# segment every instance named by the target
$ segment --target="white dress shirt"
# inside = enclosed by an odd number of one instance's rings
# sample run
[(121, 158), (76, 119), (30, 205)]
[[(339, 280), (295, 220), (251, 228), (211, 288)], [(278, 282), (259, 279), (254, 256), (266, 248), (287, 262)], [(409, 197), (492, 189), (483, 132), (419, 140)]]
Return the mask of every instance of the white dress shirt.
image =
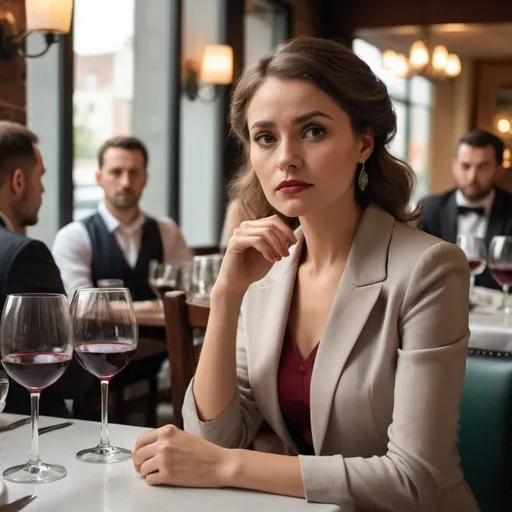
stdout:
[[(80, 221), (75, 221), (65, 226), (57, 233), (52, 250), (55, 261), (60, 270), (68, 298), (72, 298), (75, 291), (80, 288), (93, 286), (91, 271), (92, 259), (92, 244), (84, 223)], [(138, 258), (142, 235), (143, 227), (146, 217), (142, 212), (130, 225), (123, 224), (110, 213), (103, 202), (98, 206), (98, 211), (104, 221), (109, 232), (114, 233), (117, 242), (129, 266), (134, 268)], [(163, 247), (163, 259), (165, 263), (181, 264), (191, 261), (192, 255), (177, 224), (171, 218), (163, 218), (157, 220), (159, 228)]]
[(457, 189), (455, 198), (457, 206), (464, 206), (470, 208), (484, 207), (485, 213), (483, 216), (476, 213), (469, 213), (462, 215), (458, 214), (457, 229), (457, 234), (464, 234), (473, 235), (481, 238), (485, 238), (487, 231), (488, 224), (495, 195), (494, 188), (486, 197), (476, 202), (468, 202), (459, 189), (458, 191)]
[(0, 218), (3, 222), (7, 230), (13, 232), (15, 231), (13, 223), (11, 221), (8, 216), (1, 211), (0, 212)]

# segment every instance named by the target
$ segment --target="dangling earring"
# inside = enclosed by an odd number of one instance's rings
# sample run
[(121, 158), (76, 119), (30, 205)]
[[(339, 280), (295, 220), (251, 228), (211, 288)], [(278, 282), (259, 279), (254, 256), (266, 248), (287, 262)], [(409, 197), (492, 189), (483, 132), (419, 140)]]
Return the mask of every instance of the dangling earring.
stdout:
[(361, 167), (358, 178), (358, 184), (360, 188), (360, 189), (363, 193), (369, 181), (368, 175), (365, 169), (365, 161), (361, 162)]

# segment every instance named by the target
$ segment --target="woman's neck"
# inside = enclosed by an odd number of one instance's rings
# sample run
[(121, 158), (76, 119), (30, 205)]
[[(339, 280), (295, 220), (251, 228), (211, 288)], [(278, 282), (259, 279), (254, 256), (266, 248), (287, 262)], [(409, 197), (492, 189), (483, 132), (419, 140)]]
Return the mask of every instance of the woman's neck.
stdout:
[(327, 209), (316, 215), (301, 217), (300, 220), (305, 239), (305, 247), (304, 262), (310, 266), (313, 272), (318, 272), (337, 263), (342, 264), (346, 263), (363, 211), (361, 207), (355, 203), (343, 205), (342, 209), (338, 206), (331, 209)]

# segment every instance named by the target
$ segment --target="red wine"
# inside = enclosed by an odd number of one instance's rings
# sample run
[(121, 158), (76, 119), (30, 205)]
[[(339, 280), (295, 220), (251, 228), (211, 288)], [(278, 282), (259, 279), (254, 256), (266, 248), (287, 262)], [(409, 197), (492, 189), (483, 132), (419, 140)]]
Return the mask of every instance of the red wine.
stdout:
[(45, 388), (57, 381), (62, 375), (66, 369), (71, 359), (70, 355), (54, 352), (26, 352), (24, 353), (15, 353), (5, 356), (2, 360), (3, 365), (8, 374), (17, 382), (26, 388), (31, 392), (40, 392)]
[(501, 265), (492, 265), (489, 267), (492, 277), (502, 286), (508, 285), (512, 285), (512, 265)]
[(135, 344), (128, 342), (86, 342), (77, 345), (75, 348), (75, 353), (82, 366), (88, 371), (102, 380), (109, 380), (122, 370), (128, 364), (132, 357), (136, 348)]
[(468, 261), (471, 274), (473, 275), (477, 275), (481, 274), (484, 270), (485, 269), (486, 261), (482, 259), (469, 259)]
[(167, 285), (158, 285), (156, 287), (158, 295), (162, 300), (165, 294), (166, 293), (172, 291), (175, 289), (173, 286)]

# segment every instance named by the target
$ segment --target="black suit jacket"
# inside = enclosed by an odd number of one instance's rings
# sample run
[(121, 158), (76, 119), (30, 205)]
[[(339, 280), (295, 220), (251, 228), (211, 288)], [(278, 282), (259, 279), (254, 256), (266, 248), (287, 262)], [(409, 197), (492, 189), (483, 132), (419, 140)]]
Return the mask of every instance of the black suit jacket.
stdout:
[[(455, 197), (456, 188), (443, 194), (426, 197), (420, 203), (422, 209), (418, 227), (424, 231), (451, 243), (456, 243), (457, 231), (458, 210)], [(493, 236), (503, 235), (512, 237), (512, 194), (496, 187), (494, 201), (492, 207), (485, 239), (488, 248)], [(500, 285), (493, 279), (487, 267), (484, 272), (475, 279), (475, 285), (497, 289), (501, 289)]]
[[(13, 293), (65, 293), (59, 271), (50, 252), (44, 243), (11, 232), (4, 228), (0, 218), (0, 313), (3, 309), (6, 296)], [(84, 370), (74, 359), (64, 374), (57, 382), (42, 392), (40, 402), (40, 411), (41, 415), (60, 416), (69, 416), (64, 400), (78, 398), (84, 395), (94, 383), (94, 377)], [(10, 388), (6, 406), (6, 412), (25, 414), (30, 414), (30, 403), (29, 394), (26, 390), (10, 379)]]

